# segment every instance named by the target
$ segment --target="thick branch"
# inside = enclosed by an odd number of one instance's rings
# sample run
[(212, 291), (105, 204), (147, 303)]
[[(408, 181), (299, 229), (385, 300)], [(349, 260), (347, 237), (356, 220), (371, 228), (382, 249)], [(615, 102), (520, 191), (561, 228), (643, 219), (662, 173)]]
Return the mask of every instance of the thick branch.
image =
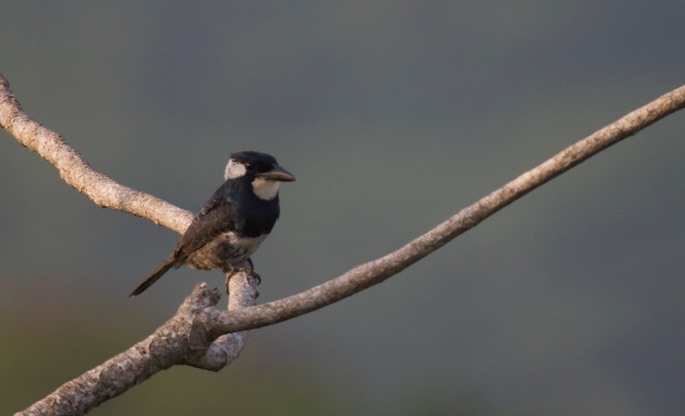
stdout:
[[(69, 415), (84, 414), (105, 401), (121, 394), (160, 371), (175, 365), (185, 364), (204, 369), (217, 371), (229, 364), (238, 357), (246, 340), (247, 332), (237, 332), (220, 337), (209, 345), (203, 341), (198, 342), (197, 337), (207, 339), (198, 329), (197, 314), (206, 308), (215, 307), (220, 297), (216, 289), (210, 290), (205, 283), (199, 283), (184, 301), (175, 315), (144, 340), (76, 378), (66, 383), (50, 394), (16, 415)], [(253, 305), (256, 295), (254, 279), (249, 272), (242, 272), (231, 277), (230, 284), (229, 310), (234, 310)]]

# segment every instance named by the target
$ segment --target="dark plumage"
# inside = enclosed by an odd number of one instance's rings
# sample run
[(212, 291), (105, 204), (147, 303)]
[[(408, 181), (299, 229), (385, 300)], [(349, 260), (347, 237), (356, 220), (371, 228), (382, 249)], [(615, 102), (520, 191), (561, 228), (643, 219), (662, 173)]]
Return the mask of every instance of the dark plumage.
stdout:
[(263, 153), (250, 151), (231, 154), (225, 173), (225, 182), (218, 188), (196, 216), (169, 257), (148, 276), (140, 284), (129, 296), (136, 296), (143, 292), (171, 268), (177, 268), (185, 264), (201, 270), (219, 269), (229, 271), (252, 255), (272, 230), (280, 212), (278, 193), (279, 182), (296, 180), (294, 176), (281, 167), (273, 156)]

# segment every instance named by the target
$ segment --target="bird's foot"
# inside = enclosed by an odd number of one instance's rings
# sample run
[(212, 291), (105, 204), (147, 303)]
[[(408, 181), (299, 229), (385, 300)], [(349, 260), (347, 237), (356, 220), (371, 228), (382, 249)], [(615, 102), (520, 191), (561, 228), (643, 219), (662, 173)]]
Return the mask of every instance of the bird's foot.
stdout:
[[(229, 268), (225, 268), (224, 271), (226, 278), (225, 284), (226, 294), (229, 295), (231, 290), (229, 288), (230, 284), (230, 279), (236, 274), (242, 271), (248, 272), (249, 279), (254, 281), (255, 286), (260, 285), (262, 280), (260, 275), (254, 271), (254, 266), (252, 260), (249, 258), (246, 260), (249, 265), (249, 269), (248, 267), (233, 266)], [(243, 266), (246, 264), (243, 262)]]

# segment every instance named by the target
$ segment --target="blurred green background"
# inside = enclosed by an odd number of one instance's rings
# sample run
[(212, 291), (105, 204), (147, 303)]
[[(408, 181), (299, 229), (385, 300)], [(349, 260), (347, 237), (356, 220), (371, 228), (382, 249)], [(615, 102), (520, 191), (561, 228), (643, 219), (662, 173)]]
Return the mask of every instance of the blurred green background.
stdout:
[[(685, 8), (680, 1), (529, 1), (229, 2), (4, 2), (0, 30), (0, 69), (31, 116), (62, 135), (100, 171), (125, 184), (196, 211), (220, 183), (229, 152), (253, 148), (274, 154), (299, 180), (281, 188), (282, 219), (254, 259), (262, 280), (260, 301), (276, 300), (337, 276), (354, 265), (387, 253), (558, 151), (639, 106), (685, 82)], [(280, 325), (253, 331), (241, 359), (217, 374), (189, 368), (173, 368), (92, 411), (96, 415), (144, 414), (369, 415), (676, 415), (685, 407), (685, 290), (683, 252), (685, 240), (683, 165), (685, 114), (677, 113), (537, 190), (399, 276), (336, 305)], [(222, 273), (176, 270), (138, 299), (126, 295), (173, 247), (179, 235), (137, 217), (99, 208), (60, 181), (53, 167), (17, 144), (4, 130), (0, 144), (0, 260), (0, 414), (17, 412), (62, 384), (143, 338), (167, 318), (199, 279), (222, 287)]]

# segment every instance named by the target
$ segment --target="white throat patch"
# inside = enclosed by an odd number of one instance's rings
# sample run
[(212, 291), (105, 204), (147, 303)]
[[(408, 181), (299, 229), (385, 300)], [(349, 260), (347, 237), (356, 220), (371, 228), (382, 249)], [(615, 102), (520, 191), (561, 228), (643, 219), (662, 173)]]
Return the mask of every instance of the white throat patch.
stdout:
[(246, 167), (243, 163), (237, 162), (231, 159), (229, 159), (228, 163), (225, 169), (225, 173), (224, 180), (235, 179), (244, 176), (246, 172)]
[(252, 181), (251, 185), (256, 196), (263, 200), (272, 200), (277, 196), (279, 188), (280, 182), (272, 180), (261, 178), (257, 178)]

